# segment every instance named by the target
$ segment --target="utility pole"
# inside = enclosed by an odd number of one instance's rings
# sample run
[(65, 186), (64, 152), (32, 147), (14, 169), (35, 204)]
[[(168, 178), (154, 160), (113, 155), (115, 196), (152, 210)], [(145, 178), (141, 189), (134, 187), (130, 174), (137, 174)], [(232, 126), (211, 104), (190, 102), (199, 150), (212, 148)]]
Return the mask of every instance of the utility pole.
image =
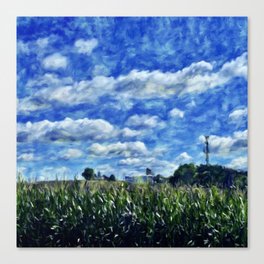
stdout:
[(208, 143), (209, 136), (204, 136), (205, 138), (205, 143), (204, 141), (205, 145), (204, 149), (206, 164), (208, 167), (209, 163), (209, 141)]

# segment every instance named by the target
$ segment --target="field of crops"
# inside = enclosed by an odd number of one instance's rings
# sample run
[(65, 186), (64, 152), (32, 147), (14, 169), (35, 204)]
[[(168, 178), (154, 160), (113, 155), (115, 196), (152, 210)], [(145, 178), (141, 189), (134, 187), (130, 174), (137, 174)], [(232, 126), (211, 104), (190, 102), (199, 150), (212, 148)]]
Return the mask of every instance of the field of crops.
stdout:
[(246, 191), (234, 190), (224, 190), (216, 188), (189, 187), (187, 186), (174, 188), (167, 184), (158, 184), (153, 186), (146, 184), (130, 184), (123, 182), (96, 182), (72, 181), (74, 182), (34, 183), (17, 182), (17, 247), (24, 247), (154, 247), (247, 247), (247, 196)]

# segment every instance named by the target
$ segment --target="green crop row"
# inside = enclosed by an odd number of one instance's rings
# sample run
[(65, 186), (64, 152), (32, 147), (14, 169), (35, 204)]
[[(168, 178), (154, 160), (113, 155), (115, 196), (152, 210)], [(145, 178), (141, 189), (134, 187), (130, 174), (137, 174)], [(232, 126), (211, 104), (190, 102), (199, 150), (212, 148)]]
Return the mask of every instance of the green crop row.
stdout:
[(186, 186), (174, 188), (167, 184), (162, 184), (153, 186), (146, 184), (130, 184), (123, 182), (86, 182), (81, 181), (45, 183), (46, 184), (28, 183), (20, 181), (17, 185), (17, 247), (24, 247), (167, 247), (247, 247), (247, 195), (245, 191), (235, 190), (223, 190), (216, 187), (209, 188), (193, 187)]

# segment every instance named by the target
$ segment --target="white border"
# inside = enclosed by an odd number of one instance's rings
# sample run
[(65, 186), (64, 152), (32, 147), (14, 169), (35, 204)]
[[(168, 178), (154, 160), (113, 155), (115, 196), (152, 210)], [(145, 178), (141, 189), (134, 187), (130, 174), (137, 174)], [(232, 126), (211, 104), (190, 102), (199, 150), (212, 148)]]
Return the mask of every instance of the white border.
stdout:
[[(262, 102), (264, 97), (263, 76), (263, 63), (264, 59), (263, 52), (264, 44), (263, 27), (264, 23), (263, 6), (264, 1), (252, 0), (220, 0), (216, 1), (210, 0), (133, 0), (129, 1), (121, 0), (76, 0), (72, 1), (60, 0), (47, 0), (43, 1), (33, 0), (1, 0), (0, 5), (1, 14), (0, 19), (0, 64), (1, 82), (0, 105), (1, 109), (0, 127), (1, 143), (0, 147), (1, 175), (0, 200), (0, 263), (39, 263), (93, 263), (123, 263), (127, 264), (134, 263), (224, 263), (261, 263), (264, 246), (264, 213), (262, 199), (264, 182), (263, 165), (263, 141), (264, 129), (262, 111), (264, 111)], [(250, 161), (249, 185), (250, 189), (249, 196), (249, 249), (111, 249), (16, 249), (16, 243), (15, 194), (16, 156), (16, 46), (15, 40), (16, 34), (16, 16), (98, 16), (106, 16), (248, 16), (249, 20), (249, 107), (250, 149), (249, 153)]]

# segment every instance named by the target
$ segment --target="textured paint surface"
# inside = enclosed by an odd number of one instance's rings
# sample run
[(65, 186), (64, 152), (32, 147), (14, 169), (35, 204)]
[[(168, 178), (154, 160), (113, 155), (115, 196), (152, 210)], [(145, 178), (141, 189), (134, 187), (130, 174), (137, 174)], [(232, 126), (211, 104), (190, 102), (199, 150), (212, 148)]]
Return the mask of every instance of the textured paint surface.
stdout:
[(151, 17), (119, 18), (69, 18), (21, 18), (17, 18), (17, 95), (18, 99), (17, 116), (17, 149), (18, 171), (22, 172), (26, 177), (38, 179), (80, 175), (83, 169), (88, 166), (108, 175), (112, 173), (121, 178), (125, 175), (143, 174), (146, 167), (152, 168), (154, 172), (167, 176), (171, 175), (179, 164), (193, 162), (197, 164), (204, 163), (203, 144), (203, 135), (210, 135), (210, 162), (240, 169), (247, 169), (247, 18), (186, 18), (169, 17), (159, 18)]

